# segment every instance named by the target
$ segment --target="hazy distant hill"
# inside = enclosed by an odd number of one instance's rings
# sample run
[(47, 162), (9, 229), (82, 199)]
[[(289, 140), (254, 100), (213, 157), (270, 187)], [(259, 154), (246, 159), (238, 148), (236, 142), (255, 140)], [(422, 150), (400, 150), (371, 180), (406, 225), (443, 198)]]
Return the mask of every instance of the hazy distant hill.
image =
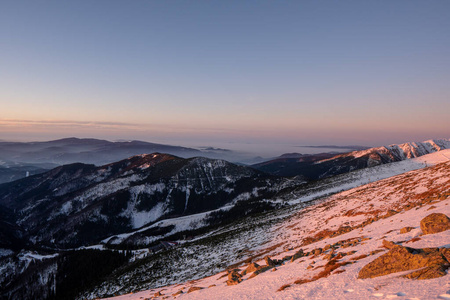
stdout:
[(69, 164), (78, 162), (99, 165), (110, 163), (136, 155), (155, 152), (166, 153), (182, 157), (207, 156), (214, 156), (212, 151), (201, 151), (196, 149), (176, 146), (165, 145), (139, 141), (130, 141), (112, 142), (104, 140), (93, 139), (66, 138), (58, 140), (42, 142), (0, 142), (0, 183), (13, 181), (21, 178), (26, 177), (27, 173), (31, 175), (44, 172), (59, 165)]
[(160, 152), (185, 157), (200, 155), (202, 152), (196, 149), (176, 146), (165, 145), (139, 141), (132, 141), (112, 142), (104, 140), (94, 139), (67, 138), (58, 140), (42, 142), (0, 142), (0, 159), (5, 160), (33, 163), (52, 163), (61, 165), (78, 162), (89, 163), (99, 165), (116, 161), (135, 155), (147, 153)]

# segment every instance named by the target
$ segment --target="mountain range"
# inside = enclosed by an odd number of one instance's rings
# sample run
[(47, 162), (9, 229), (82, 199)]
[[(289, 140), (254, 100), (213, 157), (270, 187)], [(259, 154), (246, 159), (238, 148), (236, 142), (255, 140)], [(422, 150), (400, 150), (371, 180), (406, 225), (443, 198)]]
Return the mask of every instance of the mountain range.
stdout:
[[(450, 299), (449, 277), (450, 257), (449, 239), (450, 235), (450, 160), (444, 156), (450, 155), (449, 150), (444, 150), (420, 159), (429, 163), (429, 167), (408, 172), (367, 184), (314, 201), (307, 206), (291, 206), (231, 225), (215, 235), (184, 243), (169, 252), (165, 256), (146, 259), (140, 268), (115, 273), (115, 279), (104, 283), (92, 292), (82, 295), (89, 298), (109, 294), (115, 300), (162, 299), (427, 299)], [(113, 297), (116, 292), (123, 296)], [(150, 269), (152, 274), (146, 274)]]
[(47, 172), (6, 184), (0, 185), (0, 206), (11, 215), (16, 225), (21, 227), (25, 238), (32, 238), (34, 243), (58, 248), (77, 247), (97, 242), (109, 236), (126, 232), (150, 224), (159, 220), (210, 211), (225, 207), (229, 209), (240, 200), (250, 201), (271, 196), (291, 181), (271, 176), (247, 167), (235, 165), (222, 160), (214, 160), (201, 157), (186, 159), (166, 154), (153, 153), (153, 154), (135, 156), (118, 162), (98, 167), (79, 163), (61, 166)]
[(355, 170), (417, 157), (445, 149), (450, 149), (450, 140), (446, 139), (437, 139), (420, 142), (413, 142), (354, 151), (342, 154), (332, 154), (328, 153), (309, 155), (284, 156), (265, 162), (252, 165), (252, 167), (259, 170), (273, 175), (282, 176), (301, 176), (306, 180), (315, 180), (340, 174), (349, 172)]
[[(335, 193), (384, 180), (377, 193), (381, 194), (400, 179), (389, 179), (409, 171), (423, 179), (430, 175), (429, 185), (446, 185), (449, 155), (450, 140), (431, 140), (420, 143), (411, 143), (375, 148), (338, 155), (330, 154), (310, 155), (288, 154), (278, 159), (293, 160), (284, 163), (300, 166), (302, 162), (308, 171), (290, 177), (278, 176), (246, 166), (235, 165), (226, 161), (201, 157), (185, 158), (163, 153), (142, 154), (99, 166), (92, 164), (76, 163), (60, 166), (45, 172), (0, 185), (0, 299), (55, 299), (94, 298), (174, 284), (216, 274), (269, 253), (279, 253), (286, 233), (272, 228), (291, 228), (284, 223), (295, 214), (302, 215)], [(316, 220), (313, 213), (308, 221), (298, 219), (306, 228), (323, 217), (318, 213)], [(288, 239), (292, 249), (298, 248), (295, 235), (290, 235)], [(418, 183), (414, 193), (429, 197)], [(350, 211), (359, 205), (354, 200), (343, 208)], [(426, 167), (439, 165), (439, 171), (418, 171)], [(82, 279), (87, 272), (92, 276), (87, 282)], [(391, 205), (398, 212), (407, 208)], [(394, 200), (398, 192), (396, 188), (390, 195)], [(346, 203), (345, 192), (338, 202)], [(315, 236), (303, 234), (302, 239)], [(447, 200), (445, 192), (441, 200)]]
[[(66, 138), (57, 140), (42, 142), (12, 142), (0, 141), (0, 183), (13, 181), (31, 175), (41, 173), (61, 165), (75, 163), (79, 163), (94, 164), (98, 166), (118, 161), (136, 155), (154, 153), (164, 153), (186, 158), (196, 157), (200, 156), (209, 158), (220, 159), (247, 165), (269, 160), (261, 157), (254, 157), (249, 153), (220, 148), (210, 147), (201, 147), (197, 149), (192, 148), (168, 145), (152, 143), (141, 141), (119, 141), (113, 142), (104, 140), (88, 138)], [(359, 147), (353, 145), (351, 149), (356, 149)]]

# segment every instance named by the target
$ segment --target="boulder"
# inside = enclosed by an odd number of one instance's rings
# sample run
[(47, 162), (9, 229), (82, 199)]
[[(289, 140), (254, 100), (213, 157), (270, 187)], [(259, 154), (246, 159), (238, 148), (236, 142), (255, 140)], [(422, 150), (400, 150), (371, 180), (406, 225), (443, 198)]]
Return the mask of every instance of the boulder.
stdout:
[(450, 220), (447, 215), (446, 215), (442, 213), (432, 213), (421, 220), (420, 225), (422, 231), (424, 235), (437, 233), (450, 229)]
[(434, 272), (434, 275), (412, 272), (404, 277), (410, 278), (423, 279), (439, 277), (445, 275), (445, 270), (450, 266), (449, 263), (439, 248), (433, 248), (417, 249), (405, 247), (398, 245), (394, 245), (388, 252), (363, 267), (358, 274), (358, 278), (364, 279), (367, 278), (372, 278), (398, 272), (421, 269), (424, 268), (430, 268), (425, 273), (435, 270), (443, 270), (444, 272)]

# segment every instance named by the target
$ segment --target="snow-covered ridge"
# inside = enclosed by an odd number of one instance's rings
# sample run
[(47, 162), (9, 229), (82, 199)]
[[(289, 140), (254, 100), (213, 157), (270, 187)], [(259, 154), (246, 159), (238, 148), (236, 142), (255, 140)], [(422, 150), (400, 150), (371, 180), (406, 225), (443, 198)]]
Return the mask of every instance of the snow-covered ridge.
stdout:
[[(167, 154), (154, 153), (134, 156), (118, 162), (98, 167), (79, 163), (59, 167), (47, 172), (13, 183), (9, 183), (0, 193), (0, 204), (20, 212), (16, 222), (21, 226), (25, 227), (27, 232), (33, 232), (34, 242), (59, 247), (76, 247), (98, 242), (108, 236), (135, 230), (141, 227), (163, 219), (189, 215), (207, 211), (212, 212), (220, 208), (236, 204), (236, 200), (249, 200), (296, 183), (282, 178), (272, 178), (248, 167), (240, 166), (224, 161), (199, 157), (186, 159)], [(100, 237), (90, 233), (78, 234), (85, 224), (96, 224), (92, 228), (105, 228)], [(184, 228), (192, 229), (200, 227), (202, 223), (197, 221), (197, 225), (181, 227), (177, 225), (176, 232)], [(93, 236), (97, 241), (88, 240)]]
[(435, 140), (429, 140), (422, 142), (411, 142), (400, 144), (395, 144), (387, 146), (373, 148), (361, 151), (354, 151), (346, 154), (340, 155), (342, 157), (351, 156), (356, 158), (368, 155), (375, 154), (384, 154), (389, 156), (393, 159), (401, 160), (418, 157), (427, 154), (435, 152), (446, 149), (450, 149), (450, 139), (437, 139)]
[(319, 181), (319, 186), (302, 190), (300, 196), (284, 199), (292, 203), (306, 202), (315, 199), (360, 186), (366, 184), (401, 174), (407, 172), (431, 166), (445, 162), (450, 161), (450, 149), (447, 149), (414, 158), (385, 164), (377, 165), (373, 167), (362, 169), (339, 175)]
[[(305, 190), (303, 194), (297, 197), (290, 195), (283, 199), (272, 199), (269, 201), (284, 203), (287, 201), (291, 204), (302, 203), (342, 191), (347, 190), (376, 181), (394, 176), (411, 171), (435, 165), (444, 162), (450, 161), (450, 149), (432, 153), (416, 158), (373, 167), (368, 169), (357, 170), (350, 173), (337, 176), (331, 179), (322, 181), (320, 188)], [(163, 227), (174, 225), (173, 230), (161, 236), (153, 237), (146, 239), (149, 243), (180, 231), (189, 230), (193, 230), (209, 224), (202, 224), (203, 219), (216, 210), (208, 212), (159, 221), (153, 224), (128, 233), (117, 235), (105, 239), (101, 242), (117, 244), (136, 233), (145, 231), (152, 228)], [(140, 194), (145, 191), (150, 194), (164, 189), (164, 185), (158, 184), (149, 186), (145, 185), (135, 186), (129, 190), (137, 197)], [(133, 210), (132, 205), (126, 215), (131, 217), (137, 222), (133, 228), (138, 228), (143, 225), (141, 215), (146, 212), (139, 213)], [(217, 210), (228, 210), (233, 206), (227, 205)], [(244, 194), (240, 199), (245, 196)]]
[[(145, 291), (121, 296), (113, 299), (130, 300), (149, 298), (157, 293), (167, 299), (353, 299), (389, 299), (393, 298), (410, 299), (450, 299), (450, 275), (428, 280), (415, 280), (400, 278), (402, 274), (396, 273), (371, 279), (357, 279), (359, 270), (365, 265), (386, 252), (381, 246), (383, 239), (413, 248), (442, 247), (450, 248), (450, 230), (435, 234), (421, 235), (420, 220), (431, 213), (438, 212), (450, 215), (450, 161), (443, 162), (450, 157), (449, 149), (419, 158), (428, 165), (438, 163), (434, 166), (419, 169), (357, 187), (318, 201), (313, 205), (286, 216), (282, 222), (276, 222), (267, 230), (254, 229), (229, 241), (232, 245), (225, 254), (211, 246), (196, 254), (205, 258), (196, 260), (207, 266), (209, 262), (207, 258), (212, 253), (220, 257), (232, 256), (236, 253), (247, 253), (235, 261), (242, 261), (249, 257), (253, 257), (252, 261), (264, 266), (263, 256), (268, 255), (273, 259), (281, 259), (295, 254), (300, 248), (306, 253), (320, 248), (322, 253), (316, 255), (310, 254), (291, 262), (287, 260), (273, 268), (251, 279), (249, 274), (242, 277), (243, 281), (237, 285), (227, 286), (227, 272), (218, 272), (212, 276), (193, 281), (179, 282)], [(343, 264), (327, 277), (301, 284), (294, 283), (300, 279), (309, 279), (323, 270), (330, 250), (324, 250), (330, 245), (335, 245), (335, 254), (343, 253), (342, 258), (337, 261)], [(346, 225), (349, 229), (337, 235), (321, 235), (324, 231), (335, 232)], [(180, 268), (192, 269), (193, 274), (196, 264), (188, 263)], [(242, 272), (248, 265), (242, 262), (236, 265)], [(400, 229), (411, 226), (412, 230), (406, 233), (400, 233)], [(251, 243), (249, 237), (256, 238), (261, 242), (255, 244)], [(187, 293), (191, 287), (200, 287), (201, 289)], [(174, 295), (181, 290), (182, 294)]]

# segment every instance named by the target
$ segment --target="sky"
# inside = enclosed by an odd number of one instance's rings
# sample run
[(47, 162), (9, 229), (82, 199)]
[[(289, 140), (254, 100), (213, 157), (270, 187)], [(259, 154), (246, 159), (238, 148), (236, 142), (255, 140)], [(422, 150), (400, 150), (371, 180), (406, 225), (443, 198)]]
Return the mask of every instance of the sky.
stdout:
[(222, 146), (228, 143), (305, 145), (354, 144), (372, 146), (450, 137), (450, 1), (170, 1), (117, 1), (113, 0), (77, 1), (16, 1), (2, 0), (0, 4), (0, 140), (47, 140), (71, 136), (129, 140), (134, 139), (172, 144)]

